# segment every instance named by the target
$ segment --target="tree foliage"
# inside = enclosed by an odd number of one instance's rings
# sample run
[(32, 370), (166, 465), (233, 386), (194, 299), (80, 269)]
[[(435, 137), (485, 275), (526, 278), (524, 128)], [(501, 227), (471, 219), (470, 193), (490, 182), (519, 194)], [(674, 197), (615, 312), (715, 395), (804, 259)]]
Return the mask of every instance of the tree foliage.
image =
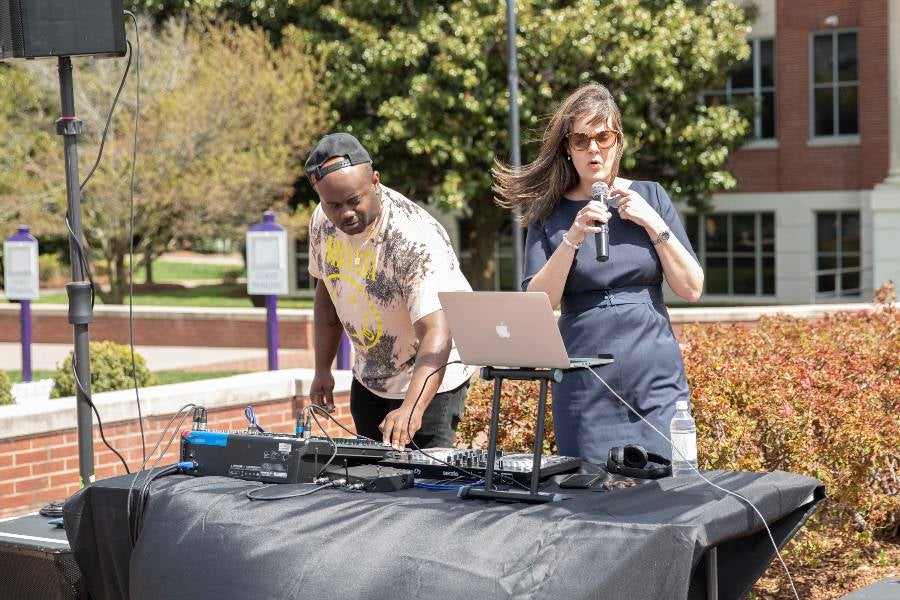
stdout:
[[(240, 237), (248, 224), (259, 220), (264, 209), (282, 207), (292, 194), (300, 163), (318, 133), (327, 127), (327, 103), (313, 95), (318, 70), (311, 60), (288, 44), (275, 49), (263, 31), (240, 25), (170, 20), (157, 32), (146, 26), (139, 37), (142, 45), (139, 143), (135, 190), (135, 254), (151, 260), (181, 237)], [(137, 75), (132, 63), (131, 86), (121, 95), (99, 167), (83, 192), (82, 209), (85, 236), (90, 247), (102, 258), (97, 264), (108, 275), (109, 289), (101, 292), (106, 302), (122, 302), (127, 277), (130, 211), (129, 199), (136, 98), (133, 85)], [(0, 198), (0, 215), (20, 203), (23, 189), (32, 189), (17, 219), (40, 224), (34, 232), (65, 231), (62, 218), (40, 219), (41, 214), (65, 212), (61, 142), (48, 132), (53, 126), (44, 102), (32, 119), (6, 125), (9, 131), (27, 141), (12, 171), (28, 173), (28, 162), (35, 162), (33, 182), (12, 181), (0, 188), (19, 191)], [(75, 110), (85, 123), (85, 134), (78, 139), (82, 179), (95, 159), (106, 115), (124, 67), (124, 61), (83, 59), (75, 62)], [(49, 60), (26, 65), (26, 71), (9, 70), (32, 95), (44, 100), (57, 94), (57, 74)]]
[[(386, 0), (350, 1), (200, 0), (204, 10), (262, 24), (289, 45), (297, 45), (325, 60), (325, 87), (342, 129), (354, 132), (370, 150), (386, 181), (416, 199), (460, 210), (469, 218), (476, 263), (484, 268), (473, 274), (479, 286), (489, 285), (494, 268), (489, 259), (498, 230), (509, 224), (508, 214), (493, 205), (489, 171), (494, 160), (509, 157), (505, 3), (492, 0)], [(622, 108), (627, 145), (622, 171), (626, 176), (660, 180), (674, 196), (702, 207), (712, 192), (730, 188), (736, 183), (725, 167), (729, 152), (747, 132), (747, 122), (731, 107), (704, 108), (698, 99), (701, 91), (721, 85), (727, 68), (749, 54), (744, 38), (750, 17), (731, 3), (721, 0), (707, 2), (642, 0), (519, 0), (517, 40), (521, 123), (524, 133), (523, 161), (534, 157), (545, 119), (565, 96), (581, 85), (595, 80), (610, 87)], [(169, 2), (165, 10), (176, 10), (177, 2)]]

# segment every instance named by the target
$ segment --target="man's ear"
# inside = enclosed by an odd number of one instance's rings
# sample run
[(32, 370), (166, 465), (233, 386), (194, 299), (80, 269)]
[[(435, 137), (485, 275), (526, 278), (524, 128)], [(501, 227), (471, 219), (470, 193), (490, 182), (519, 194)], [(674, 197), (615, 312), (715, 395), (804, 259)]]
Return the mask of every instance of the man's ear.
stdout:
[(380, 182), (380, 174), (377, 170), (373, 170), (373, 178), (372, 180), (374, 185), (378, 185)]

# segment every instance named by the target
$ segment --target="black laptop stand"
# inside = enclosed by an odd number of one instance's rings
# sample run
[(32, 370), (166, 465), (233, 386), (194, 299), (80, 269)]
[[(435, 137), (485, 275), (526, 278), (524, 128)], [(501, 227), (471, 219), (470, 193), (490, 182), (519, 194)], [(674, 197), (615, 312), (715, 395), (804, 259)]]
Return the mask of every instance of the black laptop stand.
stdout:
[[(563, 368), (545, 369), (521, 368), (517, 369), (497, 368), (488, 366), (481, 369), (481, 378), (488, 381), (494, 379), (494, 387), (486, 469), (483, 487), (465, 486), (458, 491), (459, 498), (476, 498), (517, 502), (540, 503), (562, 500), (569, 497), (561, 494), (538, 492), (544, 433), (547, 390), (549, 381), (561, 382), (563, 374)], [(501, 387), (503, 379), (516, 380), (540, 380), (540, 392), (537, 413), (537, 422), (533, 453), (533, 462), (529, 490), (495, 490), (493, 481), (499, 420)]]

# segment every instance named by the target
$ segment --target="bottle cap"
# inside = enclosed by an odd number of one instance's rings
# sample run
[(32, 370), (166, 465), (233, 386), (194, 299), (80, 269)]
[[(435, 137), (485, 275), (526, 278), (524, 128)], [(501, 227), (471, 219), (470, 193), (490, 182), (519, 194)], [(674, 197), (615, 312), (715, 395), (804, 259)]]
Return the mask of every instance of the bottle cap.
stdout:
[(677, 410), (688, 410), (688, 402), (684, 400), (678, 400), (680, 401), (676, 401), (675, 408)]

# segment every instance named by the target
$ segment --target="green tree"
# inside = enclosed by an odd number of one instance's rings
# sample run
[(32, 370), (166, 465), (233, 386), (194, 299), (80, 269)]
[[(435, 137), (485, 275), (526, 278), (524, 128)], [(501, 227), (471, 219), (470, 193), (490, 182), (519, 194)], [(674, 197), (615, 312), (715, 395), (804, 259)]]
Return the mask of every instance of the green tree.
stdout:
[[(317, 66), (292, 45), (274, 48), (263, 31), (233, 24), (222, 24), (170, 20), (156, 33), (147, 25), (141, 33), (141, 108), (135, 196), (135, 255), (148, 262), (169, 248), (180, 237), (241, 238), (247, 225), (258, 220), (265, 209), (283, 207), (292, 193), (300, 164), (318, 133), (327, 127), (328, 105), (315, 95)], [(127, 288), (130, 208), (128, 203), (135, 101), (133, 64), (131, 86), (121, 96), (99, 168), (84, 190), (82, 205), (85, 239), (100, 260), (90, 264), (92, 270), (108, 277), (108, 287), (98, 291), (105, 302), (121, 303)], [(75, 62), (76, 112), (84, 120), (86, 132), (80, 139), (81, 178), (85, 177), (96, 155), (104, 120), (124, 66), (124, 60), (80, 60)], [(65, 209), (60, 140), (45, 144), (34, 119), (10, 129), (40, 148), (34, 151), (44, 189), (34, 193), (44, 204), (30, 203), (34, 217), (50, 203), (60, 215)], [(51, 61), (40, 61), (23, 67), (45, 96), (57, 95), (57, 73)], [(15, 194), (0, 197), (0, 214), (16, 204)], [(44, 220), (43, 228), (63, 228), (62, 220)]]
[[(427, 0), (293, 0), (199, 0), (202, 7), (240, 21), (261, 23), (286, 44), (297, 45), (325, 60), (324, 86), (342, 129), (352, 131), (369, 147), (387, 184), (446, 209), (458, 209), (467, 217), (477, 273), (468, 273), (477, 287), (489, 287), (495, 267), (490, 258), (497, 232), (509, 223), (509, 215), (492, 204), (489, 170), (494, 160), (509, 157), (505, 3), (494, 0), (431, 1)], [(524, 136), (523, 161), (531, 160), (537, 150), (544, 119), (567, 94), (588, 81), (604, 82), (614, 92), (623, 112), (627, 147), (622, 167), (625, 175), (659, 180), (675, 196), (703, 209), (711, 193), (735, 186), (726, 166), (728, 155), (745, 137), (748, 123), (732, 107), (705, 108), (698, 100), (701, 91), (721, 85), (727, 68), (749, 55), (745, 40), (751, 15), (729, 1), (657, 0), (519, 0), (517, 45), (520, 75), (520, 113)], [(140, 6), (177, 11), (177, 0), (160, 5), (150, 0), (135, 0)]]

